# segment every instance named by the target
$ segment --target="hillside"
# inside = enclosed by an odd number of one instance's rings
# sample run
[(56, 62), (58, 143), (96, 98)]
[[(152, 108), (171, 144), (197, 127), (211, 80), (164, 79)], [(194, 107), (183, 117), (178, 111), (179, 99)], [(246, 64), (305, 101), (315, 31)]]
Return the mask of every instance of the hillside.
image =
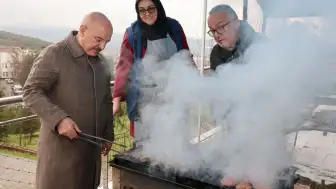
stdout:
[(16, 34), (9, 32), (1, 30), (0, 31), (0, 46), (14, 46), (24, 48), (36, 49), (40, 49), (50, 44), (50, 42), (42, 40), (38, 38), (35, 38), (27, 36)]
[[(73, 28), (60, 27), (38, 26), (28, 26), (30, 27), (24, 26), (11, 26), (1, 25), (1, 22), (0, 24), (0, 28), (10, 32), (22, 34), (28, 36), (37, 37), (40, 39), (46, 40), (51, 42), (55, 42), (64, 39), (69, 33)], [(110, 55), (113, 56), (117, 55), (120, 51), (120, 48), (124, 34), (122, 33), (114, 33), (112, 37), (111, 42), (109, 43), (104, 51), (105, 53)], [(188, 37), (188, 41), (191, 52), (195, 55), (200, 55), (201, 53), (201, 44), (202, 40), (190, 37)], [(209, 54), (211, 49), (207, 49), (205, 54)], [(211, 44), (211, 39), (207, 43)]]

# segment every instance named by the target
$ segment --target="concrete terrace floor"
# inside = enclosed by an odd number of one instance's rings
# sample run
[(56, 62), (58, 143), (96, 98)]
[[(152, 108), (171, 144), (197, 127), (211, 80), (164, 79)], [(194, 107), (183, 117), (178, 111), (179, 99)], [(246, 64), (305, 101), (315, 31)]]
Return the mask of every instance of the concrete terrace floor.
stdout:
[[(296, 172), (301, 175), (309, 178), (317, 182), (321, 182), (322, 179), (326, 181), (326, 184), (335, 183), (336, 181), (336, 134), (332, 133), (328, 133), (325, 137), (322, 132), (316, 131), (300, 131), (298, 134), (298, 138), (294, 152), (295, 166), (300, 169)], [(0, 154), (0, 189), (30, 189), (34, 188), (36, 162), (31, 160)], [(336, 111), (336, 106), (331, 106), (321, 105), (319, 111), (321, 112), (326, 111)], [(112, 189), (112, 173), (111, 168), (109, 168), (108, 175), (109, 185), (108, 189)], [(294, 133), (288, 136), (288, 144), (293, 147), (293, 140), (296, 134)], [(296, 188), (305, 188), (307, 187), (301, 186)], [(99, 187), (98, 189), (103, 189), (103, 187)]]
[[(34, 189), (35, 176), (36, 166), (36, 161), (31, 160), (27, 159), (10, 156), (4, 154), (0, 154), (0, 189)], [(112, 170), (110, 167), (108, 173), (109, 187), (109, 189), (112, 189)], [(103, 187), (99, 187), (99, 189), (103, 189)], [(103, 183), (101, 180), (101, 184)]]
[[(336, 134), (328, 133), (328, 136), (323, 136), (322, 132), (314, 131), (303, 131), (299, 133), (297, 143), (294, 153), (296, 161), (295, 166), (299, 168), (298, 173), (315, 181), (320, 182), (323, 178), (327, 184), (336, 182)], [(33, 189), (34, 187), (35, 174), (36, 162), (31, 160), (9, 156), (0, 154), (0, 189)], [(112, 171), (110, 167), (108, 173), (109, 180), (108, 188), (112, 189)], [(289, 143), (292, 144), (294, 136), (294, 134), (289, 137)], [(103, 189), (102, 186), (97, 189)]]
[(303, 131), (299, 133), (297, 143), (294, 152), (295, 162), (294, 167), (295, 165), (299, 170), (296, 172), (301, 175), (309, 178), (317, 182), (321, 182), (321, 180), (325, 180), (326, 184), (336, 183), (336, 134), (327, 133), (329, 134), (327, 136), (323, 136), (323, 133), (318, 131)]
[(31, 160), (0, 154), (0, 189), (34, 189), (35, 172), (36, 166), (36, 162)]
[[(309, 178), (317, 182), (321, 182), (321, 180), (325, 180), (326, 184), (336, 183), (336, 133), (328, 133), (324, 137), (323, 132), (317, 131), (300, 131), (297, 138), (296, 145), (293, 151), (294, 152), (295, 162), (294, 166), (300, 169), (296, 172), (301, 175)], [(332, 114), (332, 117), (327, 119), (336, 120), (336, 106), (322, 105), (318, 105), (314, 111), (324, 114)], [(294, 143), (295, 133), (288, 136), (288, 142), (292, 147)]]

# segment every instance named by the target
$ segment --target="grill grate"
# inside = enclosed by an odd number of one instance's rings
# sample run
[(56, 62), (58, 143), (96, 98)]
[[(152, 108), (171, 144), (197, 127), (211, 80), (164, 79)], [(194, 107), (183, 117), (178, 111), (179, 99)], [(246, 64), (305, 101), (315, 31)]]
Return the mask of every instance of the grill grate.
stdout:
[[(117, 155), (110, 163), (111, 166), (128, 171), (134, 172), (139, 174), (146, 175), (153, 178), (179, 186), (185, 186), (185, 188), (196, 188), (219, 189), (221, 188), (232, 189), (236, 187), (227, 187), (220, 185), (220, 179), (224, 177), (219, 173), (215, 173), (211, 170), (205, 166), (201, 168), (196, 172), (186, 172), (182, 173), (178, 171), (171, 168), (166, 168), (161, 165), (151, 165), (151, 161), (142, 161), (136, 158), (131, 156), (132, 151), (130, 151), (125, 154)], [(282, 179), (280, 178), (277, 184), (273, 189), (293, 189), (295, 183), (294, 178), (296, 169), (291, 168), (281, 173)], [(290, 175), (290, 180), (284, 175)]]

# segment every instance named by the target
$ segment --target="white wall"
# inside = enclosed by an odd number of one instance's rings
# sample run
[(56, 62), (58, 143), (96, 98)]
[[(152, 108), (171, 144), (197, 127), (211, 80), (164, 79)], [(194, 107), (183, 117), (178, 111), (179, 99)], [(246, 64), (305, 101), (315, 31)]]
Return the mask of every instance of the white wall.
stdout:
[(15, 74), (14, 72), (14, 68), (11, 62), (11, 54), (8, 52), (0, 52), (0, 78), (13, 78)]

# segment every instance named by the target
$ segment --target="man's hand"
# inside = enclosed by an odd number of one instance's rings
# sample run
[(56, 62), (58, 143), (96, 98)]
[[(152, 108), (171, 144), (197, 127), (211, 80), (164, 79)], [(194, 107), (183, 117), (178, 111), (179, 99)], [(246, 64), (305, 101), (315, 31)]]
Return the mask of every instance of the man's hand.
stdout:
[(189, 51), (188, 50), (188, 54), (193, 60), (193, 56), (195, 56)]
[(193, 58), (193, 54), (189, 51), (188, 50), (188, 54), (189, 56), (191, 61), (190, 66), (197, 68), (199, 67), (197, 65)]
[(61, 120), (57, 127), (57, 130), (59, 134), (67, 137), (71, 139), (77, 138), (78, 137), (77, 132), (81, 132), (81, 131), (74, 121), (70, 118), (68, 117)]
[(252, 189), (252, 185), (246, 182), (243, 182), (239, 183), (236, 187), (236, 189)]
[(108, 154), (112, 146), (112, 144), (108, 142), (104, 142), (102, 145), (101, 153), (105, 156)]
[(258, 189), (272, 189), (272, 187), (264, 185), (263, 185), (256, 183), (251, 183), (253, 184), (253, 188)]
[(119, 112), (120, 110), (120, 97), (115, 97), (117, 98), (113, 99), (113, 116)]
[(239, 183), (233, 178), (228, 176), (226, 176), (220, 181), (222, 185), (227, 186), (235, 186)]
[[(252, 186), (247, 180), (238, 181), (231, 177), (227, 176), (225, 177), (221, 180), (221, 184), (225, 185), (223, 186), (228, 186), (230, 187), (235, 186), (236, 189), (252, 189)], [(257, 188), (259, 189), (269, 189), (271, 188), (259, 187), (261, 188)], [(254, 187), (254, 183), (253, 185)], [(255, 187), (256, 188), (258, 187)]]

